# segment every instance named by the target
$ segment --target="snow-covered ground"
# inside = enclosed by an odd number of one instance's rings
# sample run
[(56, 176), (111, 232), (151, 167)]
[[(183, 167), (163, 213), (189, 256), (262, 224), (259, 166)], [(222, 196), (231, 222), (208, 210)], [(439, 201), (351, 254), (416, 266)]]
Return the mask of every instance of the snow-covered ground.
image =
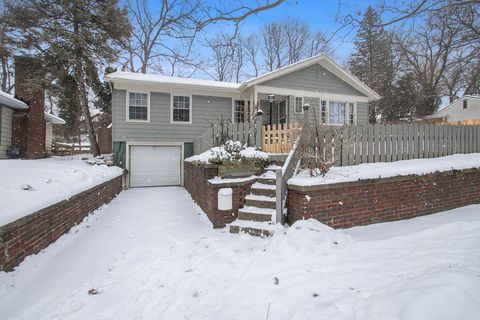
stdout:
[(480, 312), (480, 204), (410, 220), (335, 231), (315, 221), (302, 221), (268, 239), (231, 234), (225, 229), (215, 231), (182, 187), (144, 188), (128, 190), (36, 256), (29, 257), (13, 273), (0, 273), (0, 319), (281, 319), (463, 319), (477, 319)]
[(406, 160), (391, 162), (367, 163), (353, 166), (333, 167), (327, 172), (325, 176), (311, 177), (307, 171), (300, 171), (298, 175), (288, 180), (288, 184), (292, 185), (305, 186), (328, 184), (355, 181), (366, 179), (388, 178), (388, 177), (412, 175), (422, 175), (437, 172), (475, 168), (480, 168), (480, 153), (474, 153), (472, 154), (459, 154), (436, 158)]
[(0, 226), (4, 225), (31, 213), (65, 199), (69, 197), (122, 174), (122, 170), (118, 167), (96, 166), (89, 165), (77, 157), (57, 157), (35, 160), (0, 160)]

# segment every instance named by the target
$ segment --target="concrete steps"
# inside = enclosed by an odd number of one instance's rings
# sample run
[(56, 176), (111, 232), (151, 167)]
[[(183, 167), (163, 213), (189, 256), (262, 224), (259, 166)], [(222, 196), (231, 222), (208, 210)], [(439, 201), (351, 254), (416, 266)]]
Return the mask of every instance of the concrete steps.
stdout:
[(275, 165), (272, 165), (265, 168), (264, 172), (252, 185), (250, 194), (245, 197), (245, 206), (239, 210), (238, 217), (230, 226), (230, 233), (236, 233), (243, 232), (255, 236), (265, 237), (272, 235), (276, 227), (272, 222), (273, 218), (276, 213), (276, 189), (275, 170), (279, 167)]

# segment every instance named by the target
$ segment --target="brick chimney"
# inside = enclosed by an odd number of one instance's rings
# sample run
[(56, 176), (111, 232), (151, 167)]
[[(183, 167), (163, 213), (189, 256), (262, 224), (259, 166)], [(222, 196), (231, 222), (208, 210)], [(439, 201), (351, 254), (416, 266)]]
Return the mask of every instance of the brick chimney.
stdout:
[(44, 90), (39, 88), (33, 88), (29, 83), (29, 79), (39, 66), (39, 64), (33, 57), (15, 56), (14, 60), (15, 66), (15, 89), (16, 97), (29, 105), (29, 109), (16, 111), (13, 118), (12, 135), (12, 146), (19, 148), (20, 152), (20, 156), (29, 159), (35, 159), (46, 157), (45, 146), (46, 123), (44, 119), (45, 101), (45, 97)]

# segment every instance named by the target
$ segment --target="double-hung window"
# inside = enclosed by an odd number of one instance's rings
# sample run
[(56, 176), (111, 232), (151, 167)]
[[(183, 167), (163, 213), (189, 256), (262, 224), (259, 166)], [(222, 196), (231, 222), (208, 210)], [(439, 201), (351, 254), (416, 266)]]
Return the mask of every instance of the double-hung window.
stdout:
[(128, 120), (135, 121), (149, 121), (149, 97), (148, 93), (141, 93), (129, 92), (128, 99)]
[(245, 100), (234, 100), (234, 122), (236, 123), (240, 123), (245, 121)]
[(345, 102), (341, 102), (329, 101), (329, 111), (328, 109), (329, 117), (329, 124), (344, 124), (345, 122), (346, 104)]
[(303, 97), (295, 97), (294, 108), (295, 113), (300, 114), (304, 113), (303, 112)]
[(191, 123), (191, 97), (189, 96), (173, 96), (172, 99), (172, 122), (185, 123)]

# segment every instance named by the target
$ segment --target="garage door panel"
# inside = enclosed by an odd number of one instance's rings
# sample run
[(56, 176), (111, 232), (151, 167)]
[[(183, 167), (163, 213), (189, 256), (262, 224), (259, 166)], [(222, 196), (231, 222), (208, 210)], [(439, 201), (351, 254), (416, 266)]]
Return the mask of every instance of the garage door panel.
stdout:
[(181, 155), (181, 147), (155, 146), (131, 146), (131, 158), (130, 187), (136, 187), (159, 186), (176, 185), (180, 185)]

